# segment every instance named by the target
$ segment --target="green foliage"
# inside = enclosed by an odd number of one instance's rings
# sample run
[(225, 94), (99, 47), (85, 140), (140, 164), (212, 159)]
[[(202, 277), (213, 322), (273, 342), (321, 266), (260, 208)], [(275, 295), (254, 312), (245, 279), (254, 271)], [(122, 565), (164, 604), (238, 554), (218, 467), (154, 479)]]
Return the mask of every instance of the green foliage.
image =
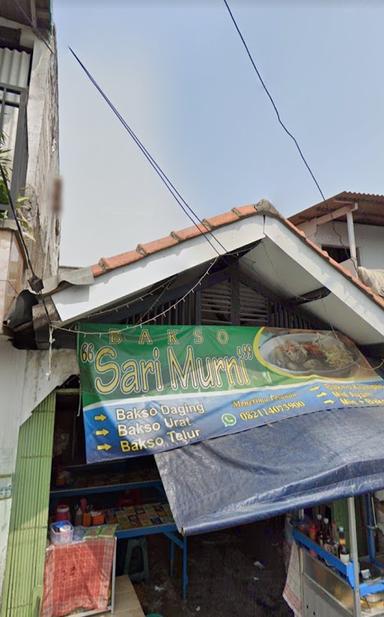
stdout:
[[(32, 228), (29, 221), (29, 216), (31, 205), (28, 197), (19, 196), (16, 201), (16, 215), (22, 229), (24, 236), (30, 240), (34, 240)], [(5, 148), (5, 141), (4, 134), (0, 133), (0, 164), (3, 170), (6, 180), (9, 185), (11, 168), (10, 165), (11, 161), (9, 155), (9, 149)], [(1, 205), (9, 205), (8, 193), (2, 176), (0, 175), (0, 221), (8, 219), (8, 210), (2, 210)]]
[(0, 204), (8, 204), (8, 197), (7, 193), (6, 188), (2, 179), (0, 179)]

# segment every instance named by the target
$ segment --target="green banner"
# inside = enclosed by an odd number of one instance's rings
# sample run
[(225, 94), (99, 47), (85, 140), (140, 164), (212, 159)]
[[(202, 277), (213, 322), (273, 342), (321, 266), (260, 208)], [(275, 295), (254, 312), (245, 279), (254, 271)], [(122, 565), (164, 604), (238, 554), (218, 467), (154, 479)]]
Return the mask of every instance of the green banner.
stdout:
[(133, 329), (126, 326), (104, 326), (89, 324), (79, 336), (78, 347), (88, 462), (154, 453), (306, 413), (327, 409), (384, 404), (384, 383), (349, 338), (333, 332), (228, 326), (151, 326)]

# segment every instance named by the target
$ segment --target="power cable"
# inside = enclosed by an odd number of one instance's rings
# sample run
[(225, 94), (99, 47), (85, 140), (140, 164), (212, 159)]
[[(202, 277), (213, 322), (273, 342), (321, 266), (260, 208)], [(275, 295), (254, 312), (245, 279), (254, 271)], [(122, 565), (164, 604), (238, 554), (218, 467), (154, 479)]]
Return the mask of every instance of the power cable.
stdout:
[[(163, 295), (165, 287), (168, 290), (170, 282), (172, 284), (177, 278), (177, 274), (171, 277), (170, 281), (160, 283), (159, 285), (140, 295), (129, 301), (124, 302), (115, 306), (100, 310), (92, 313), (92, 317), (99, 317), (118, 312), (122, 309), (128, 309), (135, 304), (155, 295), (158, 290), (161, 293), (155, 298), (155, 302), (145, 311), (144, 316), (151, 312)], [(235, 255), (240, 258), (250, 250), (247, 248), (242, 250), (241, 249), (232, 251), (227, 253), (227, 256)], [(70, 330), (74, 332), (76, 330)]]
[(189, 204), (185, 200), (166, 174), (137, 136), (100, 86), (71, 47), (68, 48), (91, 82), (95, 87), (124, 127), (145, 157), (162, 181), (172, 196), (196, 228), (201, 232), (201, 229), (196, 221), (196, 219), (205, 231), (203, 233), (204, 237), (218, 255), (221, 256), (221, 254), (213, 244), (208, 236), (211, 236), (226, 254), (227, 251), (221, 242), (203, 222)]
[[(327, 202), (324, 193), (301, 148), (294, 134), (290, 131), (282, 120), (278, 107), (259, 70), (237, 22), (227, 0), (223, 0), (234, 26), (239, 36), (256, 74), (262, 86), (272, 105), (279, 123), (285, 132), (291, 139), (294, 143), (301, 158), (316, 186), (324, 202)], [(345, 246), (342, 236), (336, 228), (335, 222), (333, 219), (331, 223), (334, 231), (339, 240), (341, 245), (345, 251), (348, 258), (351, 259), (350, 253), (348, 256), (348, 247)], [(352, 261), (357, 274), (357, 266), (352, 258)], [(327, 208), (329, 213), (333, 213), (331, 209)]]
[(320, 185), (304, 155), (302, 150), (294, 134), (290, 131), (282, 120), (277, 106), (259, 71), (243, 35), (235, 19), (227, 0), (223, 0), (231, 19), (242, 42), (248, 56), (260, 82), (272, 105), (279, 123), (287, 135), (291, 138), (295, 145), (304, 164), (311, 176), (323, 200), (325, 201), (325, 197)]
[[(145, 325), (155, 321), (159, 318), (164, 316), (172, 310), (176, 308), (180, 303), (185, 301), (190, 294), (195, 292), (196, 288), (200, 286), (205, 278), (207, 277), (219, 258), (220, 257), (215, 257), (206, 270), (187, 292), (170, 306), (156, 315), (145, 320), (142, 320), (134, 324), (124, 326), (119, 329), (119, 332), (129, 331), (134, 329), (141, 328)], [(97, 335), (101, 336), (106, 333), (106, 330), (95, 332), (83, 331), (78, 328), (74, 329), (52, 324), (52, 329), (76, 334), (93, 335)], [(154, 303), (153, 302), (152, 309), (158, 301), (157, 297)], [(163, 294), (163, 291), (160, 295), (160, 298)], [(146, 313), (148, 315), (148, 309)]]

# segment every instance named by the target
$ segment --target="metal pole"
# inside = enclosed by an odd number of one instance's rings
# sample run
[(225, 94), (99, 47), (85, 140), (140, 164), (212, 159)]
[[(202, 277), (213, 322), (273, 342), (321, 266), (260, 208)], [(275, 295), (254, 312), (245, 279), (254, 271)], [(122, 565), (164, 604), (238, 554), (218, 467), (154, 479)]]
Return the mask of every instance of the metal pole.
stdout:
[(349, 536), (350, 544), (350, 555), (353, 562), (354, 570), (354, 587), (353, 591), (354, 595), (354, 617), (361, 617), (360, 590), (359, 568), (357, 539), (356, 526), (356, 518), (354, 497), (348, 497)]
[[(351, 258), (353, 262), (355, 269), (357, 269), (357, 254), (355, 237), (353, 215), (352, 211), (348, 211), (346, 215), (347, 222), (348, 238), (349, 245)], [(357, 208), (357, 203), (354, 209), (355, 211)]]
[(372, 497), (370, 493), (367, 493), (364, 497), (365, 502), (366, 518), (367, 535), (368, 545), (368, 550), (371, 563), (375, 561), (376, 557), (375, 534), (376, 528), (376, 524), (374, 514), (374, 510), (372, 502)]
[(187, 536), (183, 536), (182, 562), (182, 596), (185, 601), (187, 597), (188, 585), (188, 569), (187, 571), (188, 563), (188, 545)]

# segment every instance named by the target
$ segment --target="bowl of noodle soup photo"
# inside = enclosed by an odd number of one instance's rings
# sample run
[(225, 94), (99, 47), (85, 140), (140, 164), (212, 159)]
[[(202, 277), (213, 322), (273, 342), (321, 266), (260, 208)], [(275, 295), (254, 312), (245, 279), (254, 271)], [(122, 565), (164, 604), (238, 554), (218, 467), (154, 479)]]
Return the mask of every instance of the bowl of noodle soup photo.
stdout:
[(265, 328), (261, 339), (258, 354), (263, 364), (273, 371), (297, 377), (303, 376), (316, 375), (324, 377), (339, 378), (355, 375), (356, 371), (372, 375), (373, 370), (354, 344), (346, 338), (334, 332), (294, 331), (294, 330), (277, 334), (277, 330)]

